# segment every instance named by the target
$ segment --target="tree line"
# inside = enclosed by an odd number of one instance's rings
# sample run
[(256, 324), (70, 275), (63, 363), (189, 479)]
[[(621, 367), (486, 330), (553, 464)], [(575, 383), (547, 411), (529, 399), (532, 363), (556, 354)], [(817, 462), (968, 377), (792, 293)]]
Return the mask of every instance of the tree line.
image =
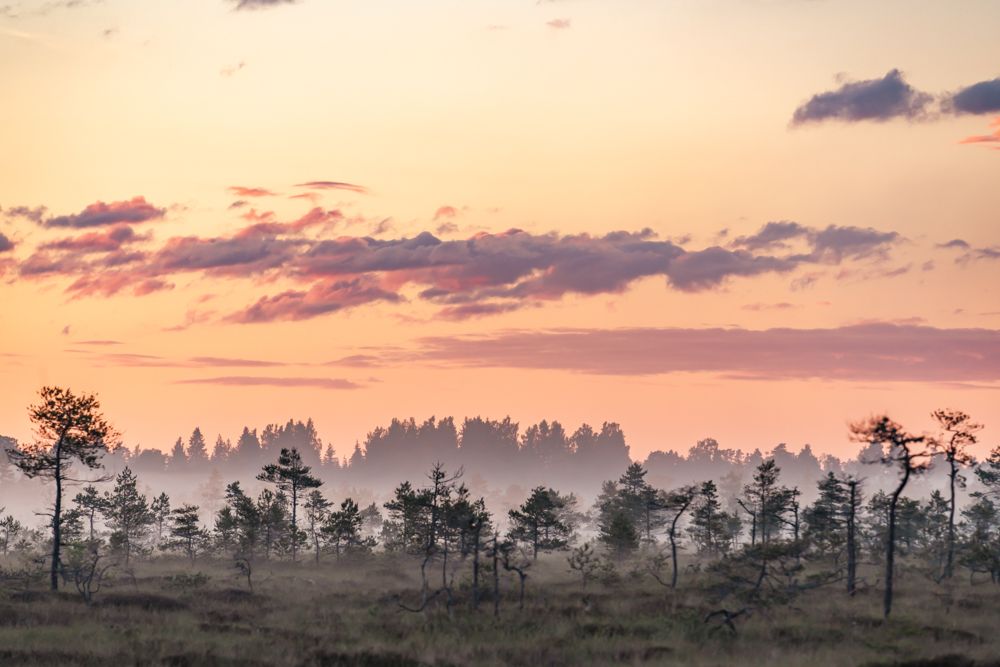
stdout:
[[(936, 410), (931, 416), (938, 430), (935, 435), (916, 435), (884, 415), (853, 424), (850, 433), (873, 463), (894, 474), (890, 490), (870, 489), (867, 476), (830, 470), (811, 491), (816, 500), (803, 503), (803, 489), (786, 483), (776, 457), (763, 458), (739, 492), (724, 498), (715, 479), (666, 489), (649, 482), (649, 468), (637, 462), (618, 467), (622, 474), (604, 482), (594, 505), (585, 508), (576, 495), (543, 484), (532, 489), (524, 502), (498, 517), (463, 483), (463, 471), (438, 463), (421, 479), (399, 483), (386, 503), (361, 506), (349, 497), (337, 503), (323, 493), (324, 484), (296, 447), (283, 447), (254, 477), (266, 486), (254, 497), (237, 480), (227, 484), (223, 506), (205, 520), (198, 505), (173, 506), (166, 492), (149, 497), (140, 491), (137, 475), (128, 465), (112, 478), (102, 474), (102, 456), (113, 448), (117, 435), (94, 396), (46, 386), (28, 413), (39, 437), (32, 443), (8, 448), (10, 463), (26, 475), (51, 483), (54, 491), (47, 529), (28, 528), (9, 515), (0, 519), (0, 548), (5, 555), (34, 555), (34, 563), (46, 563), (51, 589), (72, 583), (89, 600), (109, 566), (129, 568), (135, 560), (172, 552), (194, 559), (230, 558), (252, 587), (254, 566), (268, 560), (313, 561), (397, 554), (414, 557), (422, 575), (419, 601), (399, 601), (399, 608), (420, 613), (440, 599), (450, 615), (464, 589), (455, 577), (472, 577), (468, 595), (473, 609), (489, 596), (498, 605), (499, 572), (515, 574), (522, 606), (531, 567), (543, 553), (562, 552), (584, 588), (594, 579), (613, 577), (628, 562), (666, 587), (677, 588), (683, 570), (681, 554), (712, 580), (717, 597), (742, 600), (745, 609), (793, 598), (803, 590), (840, 583), (848, 596), (865, 587), (881, 586), (886, 617), (891, 612), (900, 559), (911, 569), (937, 582), (954, 577), (958, 568), (1000, 582), (1000, 446), (979, 464), (971, 455), (981, 427), (962, 411)], [(945, 463), (949, 482), (947, 494), (936, 491), (923, 500), (903, 495), (911, 480), (927, 472), (935, 460)], [(957, 496), (971, 470), (981, 486), (961, 508)], [(859, 576), (859, 565), (882, 568), (877, 581)]]

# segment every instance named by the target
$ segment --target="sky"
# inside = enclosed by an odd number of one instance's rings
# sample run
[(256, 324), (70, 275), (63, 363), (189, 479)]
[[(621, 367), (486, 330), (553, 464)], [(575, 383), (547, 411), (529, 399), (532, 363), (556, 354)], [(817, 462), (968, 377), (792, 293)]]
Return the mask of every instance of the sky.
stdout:
[(368, 431), (396, 416), (509, 416), (522, 423), (621, 423), (636, 458), (658, 449), (685, 450), (704, 436), (746, 451), (785, 443), (843, 456), (855, 454), (847, 424), (885, 411), (915, 432), (931, 428), (931, 409), (959, 407), (986, 425), (980, 457), (1000, 441), (1000, 57), (1000, 4), (992, 1), (683, 0), (0, 0), (0, 360), (0, 432), (30, 439), (26, 408), (45, 383), (96, 393), (128, 446), (165, 449), (195, 426), (233, 438), (243, 427), (313, 417), (323, 438), (345, 456)]

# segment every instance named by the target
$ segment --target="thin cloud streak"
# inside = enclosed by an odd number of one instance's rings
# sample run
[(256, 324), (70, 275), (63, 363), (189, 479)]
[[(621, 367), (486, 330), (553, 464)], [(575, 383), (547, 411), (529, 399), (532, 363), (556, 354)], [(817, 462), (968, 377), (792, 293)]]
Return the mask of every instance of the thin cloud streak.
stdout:
[(295, 187), (313, 190), (341, 190), (353, 192), (361, 194), (368, 194), (369, 190), (362, 186), (344, 182), (319, 180), (302, 183), (297, 184)]
[(515, 331), (480, 337), (429, 337), (421, 339), (412, 359), (464, 367), (488, 367), (559, 370), (602, 375), (642, 376), (683, 372), (721, 374), (733, 378), (756, 379), (810, 379), (903, 382), (1000, 382), (1000, 330), (976, 329), (942, 329), (915, 325), (866, 324), (828, 329), (684, 329), (676, 328), (564, 329), (534, 332)]
[(180, 380), (175, 383), (180, 384), (201, 384), (246, 387), (316, 388), (334, 390), (350, 390), (361, 389), (363, 385), (344, 379), (318, 378), (286, 377), (233, 376), (226, 376), (222, 377), (202, 378)]

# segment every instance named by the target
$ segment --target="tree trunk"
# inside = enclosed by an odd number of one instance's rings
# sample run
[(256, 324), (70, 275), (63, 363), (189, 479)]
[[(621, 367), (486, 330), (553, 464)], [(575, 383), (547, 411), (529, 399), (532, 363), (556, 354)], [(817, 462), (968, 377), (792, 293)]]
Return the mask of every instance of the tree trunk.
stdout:
[(298, 535), (297, 530), (297, 487), (293, 482), (292, 487), (292, 561), (295, 562), (297, 555), (297, 539)]
[(677, 548), (675, 536), (675, 529), (672, 525), (669, 536), (670, 540), (671, 549), (672, 571), (671, 586), (672, 590), (676, 588), (678, 576)]
[(479, 587), (480, 569), (479, 565), (480, 547), (480, 530), (475, 531), (473, 563), (473, 585), (472, 589), (473, 599), (473, 609), (478, 611), (479, 603)]
[(495, 533), (493, 544), (493, 565), (494, 587), (493, 595), (494, 599), (494, 616), (498, 618), (500, 609), (499, 567), (498, 540), (498, 533)]
[(910, 471), (908, 462), (900, 484), (892, 495), (890, 505), (886, 560), (886, 583), (883, 604), (884, 617), (888, 618), (891, 612), (893, 593), (893, 584), (895, 549), (896, 515), (898, 500), (909, 479)]
[(958, 472), (957, 461), (952, 457), (950, 461), (950, 496), (949, 511), (948, 534), (946, 562), (944, 574), (945, 578), (952, 578), (953, 570), (955, 536), (956, 486), (956, 479)]
[(847, 523), (847, 591), (849, 595), (854, 596), (856, 589), (856, 559), (857, 557), (855, 539), (855, 531), (857, 483), (853, 481), (849, 483), (850, 494), (849, 499), (849, 511)]
[(61, 438), (56, 447), (55, 483), (56, 487), (53, 517), (53, 540), (51, 558), (50, 581), (50, 587), (52, 591), (58, 591), (58, 575), (60, 562), (61, 530), (62, 488), (61, 451)]

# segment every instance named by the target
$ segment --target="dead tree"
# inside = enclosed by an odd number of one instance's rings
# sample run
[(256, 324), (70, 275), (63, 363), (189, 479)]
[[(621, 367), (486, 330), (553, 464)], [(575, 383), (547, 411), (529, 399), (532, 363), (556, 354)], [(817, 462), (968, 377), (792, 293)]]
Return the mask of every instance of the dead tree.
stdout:
[(247, 581), (248, 589), (253, 593), (253, 584), (252, 580), (253, 568), (252, 560), (248, 556), (237, 555), (234, 560), (234, 566)]
[(501, 547), (503, 568), (507, 571), (516, 573), (519, 579), (519, 600), (518, 609), (523, 611), (525, 596), (525, 586), (528, 575), (527, 571), (530, 567), (533, 561), (524, 551), (511, 542), (506, 542)]
[(91, 549), (82, 560), (73, 567), (73, 582), (76, 586), (76, 590), (88, 605), (92, 603), (96, 594), (100, 592), (101, 588), (104, 584), (104, 575), (118, 563), (101, 563), (103, 557), (97, 549)]
[(709, 613), (704, 619), (704, 623), (708, 624), (716, 619), (720, 619), (719, 623), (710, 629), (710, 633), (716, 631), (722, 627), (726, 627), (730, 630), (731, 634), (735, 636), (737, 632), (735, 621), (741, 617), (749, 614), (751, 609), (744, 607), (734, 612), (724, 609), (720, 609)]

